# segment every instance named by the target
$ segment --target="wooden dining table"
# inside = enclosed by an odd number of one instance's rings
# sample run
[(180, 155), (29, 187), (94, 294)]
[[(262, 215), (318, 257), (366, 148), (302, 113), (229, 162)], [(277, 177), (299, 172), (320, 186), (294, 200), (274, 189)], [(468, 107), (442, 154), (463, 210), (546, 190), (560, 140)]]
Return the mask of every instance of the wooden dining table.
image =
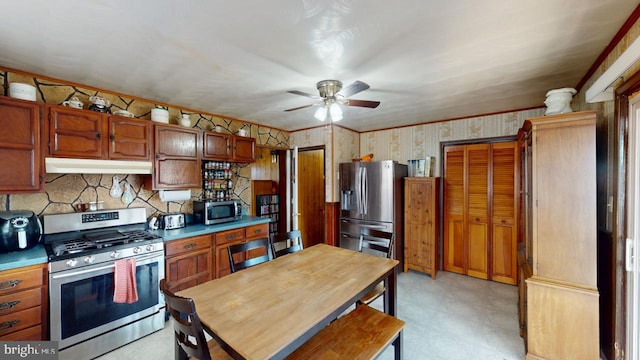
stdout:
[[(397, 298), (396, 289), (398, 261), (325, 244), (319, 244), (259, 265), (180, 291), (177, 295), (193, 299), (202, 324), (227, 352), (236, 359), (283, 359), (340, 315), (381, 281), (385, 281), (384, 311), (392, 316), (396, 315)], [(395, 359), (402, 359), (401, 340), (395, 346)]]

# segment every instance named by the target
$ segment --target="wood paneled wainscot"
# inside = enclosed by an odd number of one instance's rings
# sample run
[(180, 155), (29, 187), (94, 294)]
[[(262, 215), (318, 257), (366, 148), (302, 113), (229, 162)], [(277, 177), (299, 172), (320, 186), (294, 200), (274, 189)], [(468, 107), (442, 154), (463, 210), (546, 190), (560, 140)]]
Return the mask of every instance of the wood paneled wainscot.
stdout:
[(0, 123), (2, 127), (0, 134), (0, 158), (3, 162), (0, 168), (0, 193), (40, 192), (44, 189), (44, 180), (41, 153), (41, 129), (39, 104), (29, 101), (12, 99), (0, 96)]
[(46, 264), (41, 264), (13, 269), (0, 272), (0, 341), (24, 341), (43, 340), (47, 339), (48, 307), (48, 288)]
[(427, 273), (434, 279), (438, 270), (438, 249), (439, 219), (438, 215), (439, 197), (439, 177), (408, 177), (404, 179), (405, 185), (405, 212), (404, 220), (405, 242), (404, 240), (405, 252), (404, 273), (411, 269)]

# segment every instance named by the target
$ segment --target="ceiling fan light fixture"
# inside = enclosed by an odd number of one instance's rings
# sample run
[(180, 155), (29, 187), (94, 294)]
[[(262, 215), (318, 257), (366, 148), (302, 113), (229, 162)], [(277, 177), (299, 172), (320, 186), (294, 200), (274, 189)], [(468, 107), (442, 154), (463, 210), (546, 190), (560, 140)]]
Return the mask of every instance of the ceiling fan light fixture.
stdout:
[(342, 111), (338, 103), (334, 103), (330, 106), (329, 110), (332, 121), (332, 122), (336, 122), (342, 120), (343, 116)]
[(325, 121), (327, 116), (327, 109), (325, 106), (321, 106), (321, 107), (317, 109), (314, 115), (315, 118), (320, 121)]

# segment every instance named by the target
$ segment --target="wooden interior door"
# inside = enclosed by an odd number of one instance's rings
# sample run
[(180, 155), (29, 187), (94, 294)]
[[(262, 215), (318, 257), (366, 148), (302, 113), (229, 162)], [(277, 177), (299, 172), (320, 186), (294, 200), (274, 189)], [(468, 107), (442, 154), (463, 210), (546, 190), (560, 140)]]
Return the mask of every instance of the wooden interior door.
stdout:
[(517, 285), (517, 266), (516, 261), (517, 255), (517, 229), (518, 210), (517, 206), (518, 190), (517, 186), (519, 177), (519, 167), (518, 158), (519, 150), (517, 142), (495, 143), (492, 148), (492, 187), (491, 223), (492, 237), (492, 255), (491, 272), (493, 280), (514, 285)]
[(511, 284), (517, 284), (517, 246), (518, 182), (519, 170), (517, 141), (455, 145), (446, 146), (443, 151), (444, 155), (444, 190), (443, 269), (449, 271)]
[(467, 274), (479, 278), (487, 279), (488, 275), (489, 224), (489, 164), (490, 144), (475, 144), (466, 146), (466, 166), (467, 170), (466, 193), (466, 199), (467, 207), (466, 216), (467, 244)]
[(299, 149), (298, 154), (299, 169), (298, 174), (299, 188), (298, 197), (298, 224), (305, 248), (316, 244), (325, 242), (325, 236), (324, 232), (325, 228), (325, 187), (324, 158), (324, 148), (320, 149)]
[(465, 193), (465, 148), (463, 144), (460, 146), (449, 146), (444, 149), (444, 250), (443, 270), (464, 274), (465, 272), (465, 235), (464, 226), (465, 204), (466, 200)]

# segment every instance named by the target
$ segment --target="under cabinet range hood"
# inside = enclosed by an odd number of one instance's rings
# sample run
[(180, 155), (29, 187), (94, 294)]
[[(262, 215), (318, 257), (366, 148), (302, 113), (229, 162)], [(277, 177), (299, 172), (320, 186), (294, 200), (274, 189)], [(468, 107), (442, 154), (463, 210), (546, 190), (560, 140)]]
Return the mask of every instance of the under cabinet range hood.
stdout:
[(59, 158), (45, 157), (45, 173), (58, 173), (105, 174), (152, 174), (153, 163), (146, 161), (132, 161), (110, 160), (79, 159), (75, 158)]

